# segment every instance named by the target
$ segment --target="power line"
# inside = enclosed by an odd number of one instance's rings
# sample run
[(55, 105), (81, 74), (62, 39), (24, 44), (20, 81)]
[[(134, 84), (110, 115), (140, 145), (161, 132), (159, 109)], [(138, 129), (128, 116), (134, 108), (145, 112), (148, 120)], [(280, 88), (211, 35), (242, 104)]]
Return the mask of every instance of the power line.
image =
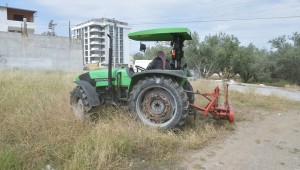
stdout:
[(130, 24), (133, 25), (150, 25), (163, 24), (167, 24), (184, 23), (191, 23), (208, 22), (224, 22), (241, 21), (258, 20), (265, 20), (282, 19), (299, 18), (300, 18), (300, 16), (279, 16), (277, 17), (262, 17), (248, 18), (244, 18), (228, 19), (223, 19), (207, 20), (202, 20), (186, 21), (182, 21), (166, 22), (158, 22), (146, 23)]
[[(213, 10), (212, 9), (208, 7), (212, 6), (213, 9), (218, 10), (222, 9), (222, 10), (226, 11), (230, 11), (229, 7), (235, 9), (233, 8), (238, 8), (242, 7), (246, 5), (251, 5), (252, 7), (258, 5), (265, 4), (265, 2), (261, 2), (261, 0), (255, 1), (251, 0), (253, 1), (245, 2), (241, 2), (232, 4), (225, 1), (220, 3), (221, 2), (216, 2), (204, 3), (200, 6), (193, 6), (197, 8), (196, 9), (190, 10), (187, 12), (195, 14), (198, 13), (202, 13), (204, 14), (209, 12)], [(168, 15), (152, 14), (149, 16), (144, 16), (140, 14), (138, 17), (136, 16), (133, 18), (129, 18), (130, 20), (135, 19), (142, 19), (152, 17), (150, 18), (156, 17), (163, 18), (174, 17), (175, 15), (175, 19), (177, 17), (176, 14), (181, 14), (186, 12), (186, 9), (182, 8), (183, 9), (173, 10), (169, 10), (172, 12), (168, 12)], [(222, 16), (224, 16), (223, 14)]]
[[(187, 11), (183, 9), (173, 10), (168, 10), (169, 12), (165, 15), (160, 14), (162, 13), (156, 13), (149, 15), (143, 15), (143, 13), (133, 17), (134, 18), (124, 18), (120, 17), (124, 20), (138, 20), (148, 18), (160, 18), (160, 19), (172, 17), (173, 18), (179, 18), (183, 16), (186, 18), (189, 14), (193, 14), (193, 16), (198, 15), (203, 19), (219, 18), (221, 17), (223, 18), (229, 16), (227, 17), (232, 17), (232, 15), (237, 16), (237, 15), (241, 17), (244, 14), (256, 14), (257, 16), (257, 12), (260, 12), (259, 16), (267, 16), (263, 13), (267, 13), (272, 11), (285, 10), (290, 10), (285, 12), (291, 12), (291, 10), (298, 8), (300, 8), (300, 6), (297, 4), (287, 7), (286, 6), (278, 8), (277, 4), (273, 4), (271, 5), (266, 2), (260, 0), (256, 1), (251, 0), (253, 1), (236, 3), (232, 4), (227, 2), (218, 3), (220, 2), (212, 3), (205, 3), (201, 4), (201, 6), (196, 5), (189, 7), (192, 9), (188, 10), (188, 13), (187, 15), (186, 13)], [(245, 13), (244, 9), (245, 7), (251, 11), (246, 13)], [(220, 11), (224, 11), (225, 13), (216, 15), (215, 12), (220, 13)], [(141, 21), (136, 21), (137, 25)], [(257, 10), (256, 7), (261, 7)], [(254, 16), (246, 16), (249, 17), (256, 17)], [(191, 18), (192, 20), (196, 18)]]

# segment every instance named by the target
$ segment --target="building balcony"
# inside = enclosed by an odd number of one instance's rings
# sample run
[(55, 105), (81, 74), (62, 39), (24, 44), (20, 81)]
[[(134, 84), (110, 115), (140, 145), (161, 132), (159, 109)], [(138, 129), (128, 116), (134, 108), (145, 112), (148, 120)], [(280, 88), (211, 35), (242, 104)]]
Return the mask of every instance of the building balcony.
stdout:
[(95, 28), (93, 28), (89, 31), (94, 32), (100, 32), (102, 30)]
[(100, 51), (100, 48), (92, 47), (94, 48), (89, 49), (92, 51)]
[[(11, 20), (7, 20), (7, 25), (9, 29), (14, 30), (19, 30), (24, 29), (24, 22), (20, 21)], [(33, 31), (34, 33), (35, 28), (35, 24), (32, 22), (26, 22), (27, 26), (27, 30), (30, 30), (31, 32)]]
[(99, 35), (90, 35), (90, 38), (101, 38), (101, 36)]
[(98, 41), (91, 41), (90, 45), (91, 44), (100, 44), (100, 42)]
[(100, 57), (100, 55), (98, 54), (91, 54), (91, 57)]

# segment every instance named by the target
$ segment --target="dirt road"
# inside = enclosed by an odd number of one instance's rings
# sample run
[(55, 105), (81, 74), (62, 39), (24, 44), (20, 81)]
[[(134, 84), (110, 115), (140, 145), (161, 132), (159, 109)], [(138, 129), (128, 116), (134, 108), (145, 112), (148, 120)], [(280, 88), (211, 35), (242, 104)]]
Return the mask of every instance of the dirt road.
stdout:
[(256, 169), (268, 169), (272, 170), (277, 169), (288, 170), (300, 170), (300, 110), (291, 110), (291, 111), (272, 113), (261, 112), (257, 111), (251, 121), (236, 122), (236, 129), (230, 134), (214, 141), (206, 147), (202, 149), (186, 155), (182, 165), (186, 169), (237, 169), (235, 170), (243, 169), (247, 169), (251, 170)]
[(273, 95), (279, 96), (285, 98), (289, 100), (296, 101), (300, 101), (300, 92), (299, 90), (286, 88), (280, 87), (276, 87), (263, 85), (259, 85), (243, 83), (238, 83), (231, 81), (229, 83), (230, 89), (235, 90), (241, 92), (245, 92), (249, 90), (255, 91), (257, 93), (268, 96)]

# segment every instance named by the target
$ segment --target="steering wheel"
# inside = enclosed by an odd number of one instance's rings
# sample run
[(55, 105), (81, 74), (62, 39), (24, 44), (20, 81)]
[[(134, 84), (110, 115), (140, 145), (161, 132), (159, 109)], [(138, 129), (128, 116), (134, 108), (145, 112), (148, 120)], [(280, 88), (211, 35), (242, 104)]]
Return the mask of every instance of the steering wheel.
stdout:
[(140, 69), (140, 71), (144, 71), (146, 69), (140, 66), (136, 65), (135, 66), (137, 70), (138, 73)]

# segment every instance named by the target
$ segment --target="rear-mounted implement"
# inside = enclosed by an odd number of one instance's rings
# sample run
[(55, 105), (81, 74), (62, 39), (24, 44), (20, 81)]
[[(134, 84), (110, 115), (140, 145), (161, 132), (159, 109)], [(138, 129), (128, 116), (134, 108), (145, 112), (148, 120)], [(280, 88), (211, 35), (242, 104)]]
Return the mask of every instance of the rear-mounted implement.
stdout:
[[(194, 104), (190, 104), (190, 108), (191, 107), (198, 110), (203, 111), (203, 115), (206, 116), (207, 116), (209, 112), (211, 114), (215, 117), (223, 118), (227, 119), (231, 122), (235, 121), (234, 120), (234, 113), (233, 109), (230, 105), (228, 101), (228, 84), (226, 84), (226, 90), (224, 106), (218, 106), (220, 88), (217, 86), (214, 91), (214, 93), (200, 93), (199, 91), (195, 92), (193, 92), (192, 93), (197, 94), (202, 96), (208, 100), (210, 102), (204, 107), (198, 106)], [(191, 93), (192, 92), (188, 92), (189, 93)]]

